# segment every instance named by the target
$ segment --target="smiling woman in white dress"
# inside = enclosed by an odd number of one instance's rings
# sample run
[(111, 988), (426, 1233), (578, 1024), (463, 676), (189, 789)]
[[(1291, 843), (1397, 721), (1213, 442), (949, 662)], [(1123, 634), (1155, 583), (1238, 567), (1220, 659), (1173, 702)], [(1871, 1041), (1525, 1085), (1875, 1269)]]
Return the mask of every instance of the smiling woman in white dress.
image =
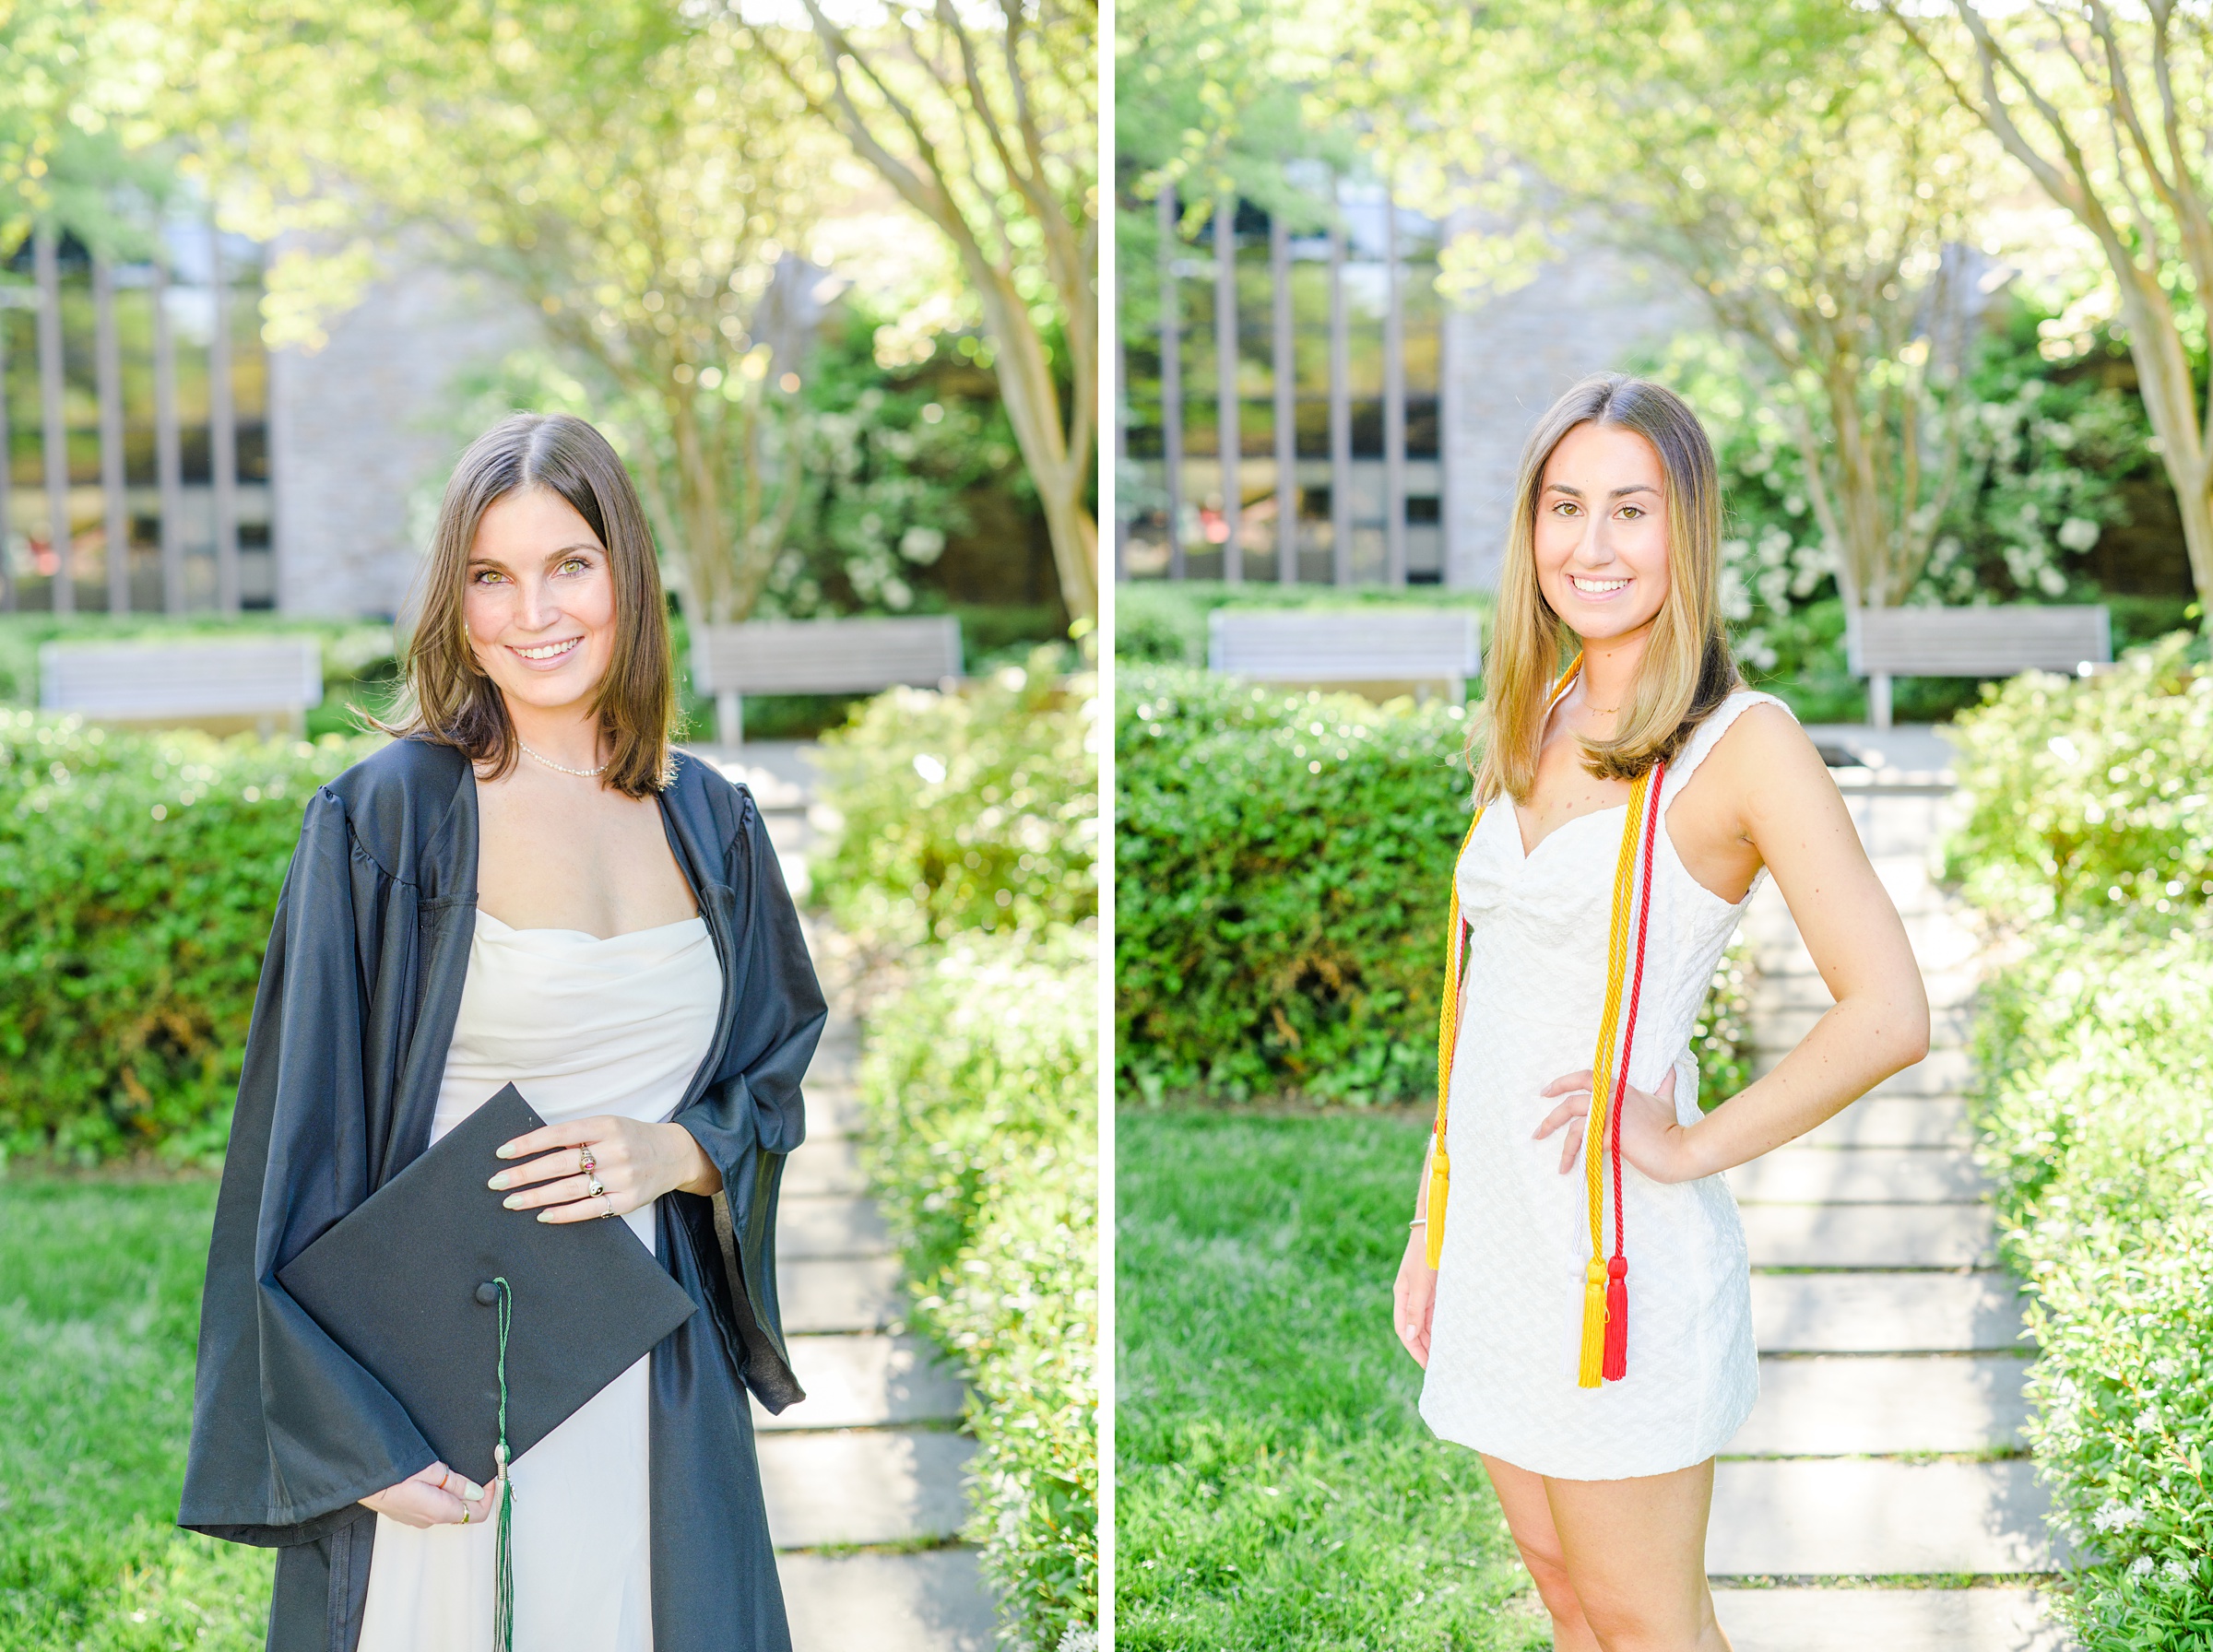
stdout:
[[(1459, 859), (1440, 1062), (1440, 1124), (1425, 1165), (1394, 1298), (1400, 1337), (1426, 1371), (1421, 1412), (1438, 1435), (1478, 1450), (1565, 1652), (1722, 1652), (1703, 1563), (1714, 1456), (1747, 1417), (1758, 1391), (1745, 1238), (1722, 1174), (1805, 1133), (1927, 1051), (1927, 1002), (1906, 935), (1818, 754), (1781, 702), (1740, 687), (1717, 612), (1721, 503), (1712, 451), (1691, 409), (1663, 386), (1604, 374), (1574, 386), (1541, 420), (1524, 453), (1487, 673), (1475, 821)], [(1702, 1115), (1688, 1038), (1713, 971), (1759, 877), (1771, 871), (1836, 1003), (1772, 1072)]]

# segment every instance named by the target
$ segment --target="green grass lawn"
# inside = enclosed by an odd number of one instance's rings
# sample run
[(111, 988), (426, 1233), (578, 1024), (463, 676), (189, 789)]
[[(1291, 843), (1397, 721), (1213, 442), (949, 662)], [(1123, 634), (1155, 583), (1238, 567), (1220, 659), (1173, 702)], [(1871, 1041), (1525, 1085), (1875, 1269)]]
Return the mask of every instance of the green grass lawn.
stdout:
[(178, 1531), (173, 1525), (189, 1429), (198, 1299), (216, 1190), (213, 1180), (141, 1182), (53, 1179), (20, 1174), (0, 1181), (0, 1647), (8, 1652), (189, 1648), (195, 1652), (243, 1652), (262, 1646), (274, 1556)]
[(1118, 1117), (1118, 1313), (1121, 1339), (1118, 1404), (1118, 1646), (1126, 1652), (1276, 1652), (1280, 1648), (1507, 1652), (1549, 1646), (1548, 1630), (1475, 1455), (1433, 1439), (1414, 1411), (1421, 1375), (1392, 1333), (1390, 1302), (1426, 1123), (1407, 1114), (1257, 1116), (1126, 1110)]

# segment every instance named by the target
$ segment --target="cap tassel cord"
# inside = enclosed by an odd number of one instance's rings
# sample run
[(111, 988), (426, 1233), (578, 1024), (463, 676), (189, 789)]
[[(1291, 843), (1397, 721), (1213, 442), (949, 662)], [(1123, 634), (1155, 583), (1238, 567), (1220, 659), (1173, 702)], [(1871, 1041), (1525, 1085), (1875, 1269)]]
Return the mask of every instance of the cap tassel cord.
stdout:
[(1609, 936), (1605, 1000), (1593, 1059), (1590, 1106), (1585, 1136), (1585, 1170), (1591, 1250), (1586, 1265), (1577, 1385), (1589, 1389), (1601, 1386), (1607, 1312), (1607, 1273), (1604, 1240), (1604, 1173), (1615, 1070), (1611, 1057), (1619, 1023), (1627, 960), (1634, 876), (1650, 780), (1650, 771), (1632, 784), (1615, 870)]
[[(1457, 868), (1483, 817), (1485, 807), (1478, 804), (1454, 862), (1450, 892), (1445, 985), (1440, 1002), (1438, 1071), (1438, 1101), (1426, 1210), (1426, 1265), (1433, 1271), (1440, 1267), (1450, 1183), (1450, 1166), (1447, 1150), (1449, 1084), (1456, 1051), (1459, 1026), (1461, 977), (1466, 939), (1458, 895)], [(1573, 681), (1582, 658), (1579, 652), (1556, 682), (1545, 709), (1548, 715)]]
[(1653, 854), (1665, 769), (1663, 761), (1651, 771), (1651, 801), (1645, 824), (1636, 944), (1621, 1060), (1611, 1109), (1611, 1158), (1615, 1194), (1615, 1248), (1607, 1266), (1604, 1344), (1602, 1373), (1604, 1381), (1617, 1381), (1626, 1377), (1628, 1312), (1621, 1140), (1623, 1102), (1639, 1010), (1650, 914)]
[(512, 1314), (513, 1289), (503, 1275), (493, 1281), (501, 1291), (498, 1308), (499, 1355), (498, 1360), (499, 1412), (495, 1463), (499, 1470), (500, 1508), (497, 1516), (494, 1615), (494, 1645), (497, 1652), (513, 1652), (514, 1637), (515, 1593), (513, 1568), (513, 1520), (514, 1489), (509, 1469), (509, 1451), (506, 1434), (508, 1391), (505, 1365)]

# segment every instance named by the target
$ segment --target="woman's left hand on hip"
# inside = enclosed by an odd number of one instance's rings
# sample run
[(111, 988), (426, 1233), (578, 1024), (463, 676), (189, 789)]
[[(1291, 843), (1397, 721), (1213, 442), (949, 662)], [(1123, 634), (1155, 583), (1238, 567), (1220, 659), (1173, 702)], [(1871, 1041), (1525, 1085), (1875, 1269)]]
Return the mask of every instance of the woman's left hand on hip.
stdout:
[(490, 1179), (491, 1188), (508, 1194), (503, 1202), (512, 1210), (538, 1210), (540, 1221), (567, 1222), (623, 1214), (645, 1207), (664, 1194), (678, 1190), (713, 1193), (720, 1180), (692, 1133), (680, 1125), (647, 1123), (618, 1115), (602, 1115), (551, 1124), (510, 1140), (499, 1150), (502, 1157), (525, 1159)]
[[(1691, 1179), (1702, 1173), (1695, 1168), (1688, 1127), (1678, 1122), (1674, 1101), (1676, 1075), (1672, 1068), (1654, 1092), (1647, 1092), (1631, 1086), (1622, 1086), (1620, 1142), (1623, 1158), (1652, 1181), (1670, 1183)], [(1587, 1068), (1557, 1078), (1541, 1092), (1544, 1098), (1564, 1097), (1533, 1134), (1539, 1140), (1567, 1126), (1560, 1167), (1562, 1174), (1573, 1170), (1580, 1159), (1591, 1105), (1592, 1069)]]

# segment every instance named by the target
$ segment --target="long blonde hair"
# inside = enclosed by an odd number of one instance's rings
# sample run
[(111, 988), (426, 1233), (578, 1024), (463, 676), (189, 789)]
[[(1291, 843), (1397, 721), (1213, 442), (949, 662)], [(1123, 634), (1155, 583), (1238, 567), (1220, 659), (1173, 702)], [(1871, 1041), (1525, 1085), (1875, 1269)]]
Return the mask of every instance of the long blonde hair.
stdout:
[(1470, 733), (1470, 757), (1482, 745), (1474, 796), (1487, 804), (1502, 794), (1525, 800), (1535, 781), (1547, 698), (1562, 667), (1565, 625), (1541, 592), (1534, 560), (1534, 525), (1544, 471), (1555, 449), (1569, 431), (1586, 422), (1631, 431), (1651, 442), (1666, 475), (1669, 587), (1613, 738), (1581, 742), (1586, 769), (1602, 777), (1633, 779), (1676, 752), (1694, 728), (1739, 684), (1719, 609), (1720, 489), (1713, 450), (1695, 414), (1679, 396), (1660, 384), (1615, 372), (1586, 377), (1563, 395), (1539, 420), (1522, 453), (1485, 673), (1485, 712)]

